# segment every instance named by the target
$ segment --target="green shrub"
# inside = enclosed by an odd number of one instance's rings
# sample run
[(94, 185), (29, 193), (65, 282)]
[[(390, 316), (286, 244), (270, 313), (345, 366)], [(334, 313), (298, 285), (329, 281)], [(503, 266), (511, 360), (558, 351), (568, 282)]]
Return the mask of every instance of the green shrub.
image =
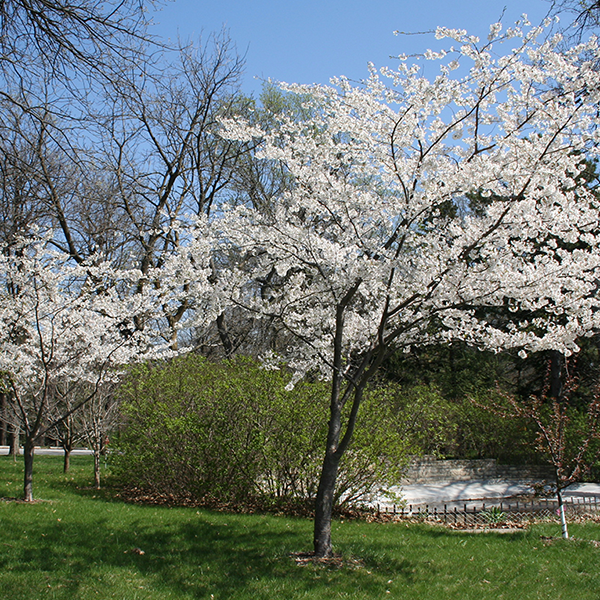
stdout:
[[(325, 382), (300, 382), (290, 391), (285, 389), (291, 377), (285, 370), (264, 370), (252, 359), (238, 358), (220, 363), (212, 363), (196, 355), (191, 355), (160, 364), (143, 366), (135, 368), (121, 391), (125, 424), (112, 456), (114, 471), (125, 484), (162, 493), (187, 494), (208, 500), (242, 502), (262, 497), (313, 499), (316, 493), (326, 438), (329, 388)], [(393, 405), (381, 394), (374, 393), (366, 396), (351, 448), (342, 464), (338, 482), (338, 501), (360, 500), (379, 487), (398, 482), (408, 454), (407, 447), (397, 423)]]
[(403, 437), (410, 446), (413, 453), (440, 456), (444, 456), (453, 444), (457, 429), (455, 404), (444, 397), (435, 385), (425, 385), (403, 386), (395, 384), (388, 384), (378, 391), (387, 397), (386, 403), (392, 406), (396, 417), (397, 426), (402, 433)]
[[(260, 468), (257, 450), (260, 446), (260, 430), (253, 424), (261, 401), (259, 387), (251, 393), (243, 393), (244, 379), (239, 377), (225, 376), (225, 368), (210, 364), (199, 357), (191, 355), (185, 358), (153, 366), (145, 365), (135, 369), (122, 389), (125, 424), (113, 456), (114, 467), (121, 479), (132, 485), (161, 492), (228, 499), (235, 499), (253, 486)], [(243, 368), (242, 363), (229, 366), (238, 370)]]

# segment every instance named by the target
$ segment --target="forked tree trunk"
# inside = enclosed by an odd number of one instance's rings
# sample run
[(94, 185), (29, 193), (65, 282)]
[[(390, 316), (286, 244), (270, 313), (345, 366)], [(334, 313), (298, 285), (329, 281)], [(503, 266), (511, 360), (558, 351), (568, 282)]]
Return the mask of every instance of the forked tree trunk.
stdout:
[(34, 442), (26, 439), (24, 447), (24, 500), (27, 502), (33, 502), (33, 497), (32, 487), (33, 479)]
[(320, 476), (315, 509), (314, 536), (314, 553), (316, 557), (322, 558), (331, 557), (333, 553), (331, 538), (331, 526), (335, 495), (335, 489), (340, 462), (347, 449), (353, 434), (359, 407), (361, 403), (364, 387), (364, 383), (354, 388), (352, 406), (345, 425), (345, 430), (342, 436), (342, 415), (344, 400), (339, 401), (339, 389), (333, 389), (326, 451)]
[[(330, 417), (328, 427), (326, 451), (320, 476), (315, 509), (314, 536), (314, 553), (317, 558), (332, 557), (331, 525), (336, 483), (340, 462), (347, 449), (352, 438), (360, 405), (365, 387), (385, 357), (385, 347), (380, 347), (378, 352), (370, 351), (363, 356), (361, 363), (353, 374), (353, 381), (347, 380), (344, 390), (343, 382), (345, 378), (343, 374), (343, 347), (344, 313), (363, 280), (358, 279), (341, 300), (336, 309), (336, 323), (334, 343), (333, 373), (330, 403)], [(351, 408), (345, 419), (344, 431), (342, 433), (342, 421), (344, 406), (352, 397)]]

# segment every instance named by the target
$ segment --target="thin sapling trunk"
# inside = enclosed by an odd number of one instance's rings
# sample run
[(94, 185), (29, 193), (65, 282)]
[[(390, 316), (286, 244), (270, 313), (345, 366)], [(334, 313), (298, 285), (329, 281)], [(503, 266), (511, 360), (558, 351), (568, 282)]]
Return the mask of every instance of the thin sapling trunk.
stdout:
[(563, 539), (569, 539), (568, 527), (566, 519), (565, 510), (563, 499), (560, 488), (558, 486), (556, 492), (558, 503), (558, 507), (561, 524), (562, 534)]
[(33, 440), (27, 439), (24, 446), (24, 494), (23, 499), (27, 502), (33, 502), (33, 472), (34, 450), (34, 444)]
[(93, 454), (94, 456), (94, 480), (95, 488), (99, 490), (101, 487), (101, 472), (100, 474), (101, 458), (99, 446), (95, 446)]

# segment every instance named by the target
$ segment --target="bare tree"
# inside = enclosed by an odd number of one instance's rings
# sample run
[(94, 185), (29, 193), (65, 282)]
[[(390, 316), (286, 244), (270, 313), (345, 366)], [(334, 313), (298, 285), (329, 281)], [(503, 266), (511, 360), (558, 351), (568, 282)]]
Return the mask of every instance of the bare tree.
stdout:
[(482, 407), (506, 418), (524, 418), (533, 424), (537, 433), (535, 448), (543, 455), (554, 470), (554, 486), (559, 508), (563, 538), (569, 538), (563, 498), (563, 492), (568, 486), (585, 478), (600, 456), (600, 398), (597, 385), (594, 393), (585, 406), (578, 408), (572, 405), (570, 395), (577, 387), (577, 381), (571, 372), (575, 361), (565, 364), (566, 376), (558, 394), (554, 395), (556, 388), (552, 378), (553, 365), (551, 360), (548, 366), (545, 387), (541, 394), (532, 396), (525, 401), (508, 394), (500, 393), (503, 403), (492, 402)]
[(105, 382), (99, 388), (90, 401), (85, 404), (76, 416), (78, 427), (87, 443), (88, 447), (92, 449), (94, 458), (94, 483), (97, 490), (101, 488), (101, 458), (107, 451), (109, 440), (109, 436), (116, 427), (122, 418), (119, 411), (120, 401), (116, 391), (118, 387), (115, 382)]
[(106, 452), (109, 436), (121, 419), (119, 410), (120, 402), (116, 393), (119, 382), (115, 381), (103, 381), (98, 385), (92, 385), (84, 381), (65, 381), (53, 386), (53, 398), (49, 404), (48, 421), (56, 424), (50, 433), (55, 436), (64, 451), (64, 473), (69, 470), (71, 452), (76, 445), (83, 442), (93, 451), (94, 461), (94, 480), (96, 488), (100, 490), (101, 474), (101, 456)]
[[(117, 56), (114, 64), (105, 61), (103, 87), (81, 87), (56, 94), (56, 82), (46, 71), (28, 81), (29, 88), (0, 100), (0, 209), (6, 218), (0, 228), (4, 253), (17, 235), (36, 229), (55, 231), (52, 243), (79, 263), (98, 253), (110, 257), (114, 264), (136, 266), (144, 273), (163, 264), (183, 242), (178, 224), (191, 215), (208, 218), (224, 199), (242, 195), (245, 178), (238, 173), (242, 163), (247, 171), (253, 171), (251, 145), (223, 139), (219, 134), (221, 118), (250, 113), (255, 102), (240, 95), (238, 86), (244, 64), (224, 31), (200, 47), (183, 46), (176, 50), (154, 47), (155, 53), (140, 54), (135, 64)], [(175, 332), (184, 316), (196, 308), (188, 301), (172, 302), (162, 307), (165, 330)], [(173, 346), (178, 344), (177, 335), (170, 332)], [(68, 104), (76, 94), (76, 109)], [(141, 285), (161, 285), (155, 280)]]
[[(87, 80), (97, 77), (104, 79), (107, 75), (106, 66), (117, 60), (134, 60), (141, 47), (148, 43), (146, 5), (151, 3), (142, 0), (1, 0), (0, 5), (0, 71), (5, 79), (18, 89), (28, 90), (31, 82), (49, 75), (71, 89), (79, 92), (76, 86), (81, 83), (80, 76)], [(69, 81), (74, 82), (75, 86), (70, 86)]]

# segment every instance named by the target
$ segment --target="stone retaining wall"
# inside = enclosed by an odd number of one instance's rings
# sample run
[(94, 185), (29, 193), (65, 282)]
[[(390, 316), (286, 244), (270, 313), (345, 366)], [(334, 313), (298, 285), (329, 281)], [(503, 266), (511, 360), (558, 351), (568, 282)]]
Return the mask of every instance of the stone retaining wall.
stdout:
[(423, 457), (412, 462), (405, 477), (406, 483), (415, 484), (433, 483), (444, 481), (467, 481), (477, 479), (492, 479), (509, 480), (513, 479), (526, 480), (553, 480), (553, 470), (550, 466), (530, 465), (498, 465), (496, 459), (458, 460), (439, 460), (432, 457)]

